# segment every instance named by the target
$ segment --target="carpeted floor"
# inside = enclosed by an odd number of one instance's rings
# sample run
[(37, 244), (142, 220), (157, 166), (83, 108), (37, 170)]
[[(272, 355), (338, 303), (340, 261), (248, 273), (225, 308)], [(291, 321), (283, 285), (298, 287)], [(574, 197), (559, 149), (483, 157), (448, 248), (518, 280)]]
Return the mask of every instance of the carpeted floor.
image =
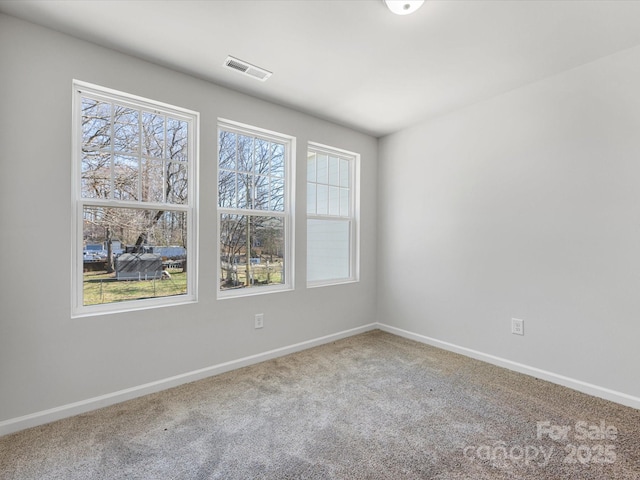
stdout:
[(113, 406), (0, 438), (0, 480), (86, 479), (472, 479), (640, 479), (640, 411), (589, 396), (524, 375), (378, 331), (374, 331)]

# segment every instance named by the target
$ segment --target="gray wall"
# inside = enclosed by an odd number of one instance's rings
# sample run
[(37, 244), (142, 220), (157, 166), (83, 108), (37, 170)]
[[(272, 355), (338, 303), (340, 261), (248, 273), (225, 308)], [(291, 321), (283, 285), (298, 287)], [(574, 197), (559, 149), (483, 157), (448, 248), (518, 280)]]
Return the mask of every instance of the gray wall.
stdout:
[[(640, 396), (640, 347), (640, 88), (640, 46), (596, 61), (379, 140), (379, 276), (380, 322), (418, 334), (637, 397)], [(525, 337), (510, 334), (510, 318), (525, 319)]]
[[(374, 320), (375, 296), (377, 141), (370, 136), (234, 92), (188, 76), (0, 14), (0, 203), (0, 316), (0, 422), (139, 385), (368, 324)], [(199, 302), (195, 304), (110, 315), (71, 319), (70, 313), (71, 259), (71, 99), (73, 78), (201, 112)], [(216, 124), (218, 116), (295, 136), (297, 141), (296, 291), (216, 301)], [(305, 289), (305, 174), (307, 141), (316, 141), (362, 154), (361, 196), (362, 267), (360, 283), (334, 287)], [(265, 329), (253, 329), (253, 315), (265, 313)]]

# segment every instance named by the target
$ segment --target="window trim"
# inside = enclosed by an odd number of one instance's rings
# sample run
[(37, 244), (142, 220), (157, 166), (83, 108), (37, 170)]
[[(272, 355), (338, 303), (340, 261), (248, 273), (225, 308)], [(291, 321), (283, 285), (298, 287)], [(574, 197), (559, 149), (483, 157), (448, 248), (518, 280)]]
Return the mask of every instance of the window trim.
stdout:
[[(216, 283), (217, 299), (220, 300), (289, 291), (295, 290), (295, 202), (296, 138), (293, 136), (219, 117), (217, 122), (216, 139), (216, 177), (215, 188), (217, 237), (216, 242)], [(219, 207), (219, 169), (220, 164), (219, 153), (220, 149), (219, 138), (220, 129), (234, 133), (258, 138), (269, 141), (275, 141), (285, 145), (284, 190), (284, 211), (247, 209), (227, 208)], [(244, 211), (246, 215), (272, 216), (284, 218), (284, 249), (285, 255), (284, 268), (285, 282), (281, 284), (256, 287), (221, 290), (220, 281), (222, 274), (220, 240), (221, 225), (219, 221), (222, 213), (237, 214)]]
[[(198, 184), (199, 172), (199, 141), (200, 113), (195, 111), (74, 79), (72, 83), (72, 143), (71, 182), (72, 196), (71, 287), (71, 318), (117, 313), (193, 303), (198, 302), (198, 267), (199, 247), (198, 242), (199, 208)], [(181, 295), (131, 300), (94, 305), (83, 305), (83, 211), (85, 206), (148, 209), (167, 208), (167, 203), (133, 201), (109, 199), (83, 198), (81, 180), (82, 152), (81, 104), (83, 96), (140, 109), (148, 110), (183, 120), (189, 124), (187, 145), (189, 149), (189, 159), (187, 163), (187, 204), (170, 204), (170, 210), (187, 213), (187, 292)]]
[[(352, 211), (350, 217), (326, 215), (315, 215), (307, 213), (305, 203), (305, 217), (306, 227), (308, 230), (308, 220), (312, 219), (327, 220), (351, 220), (350, 234), (349, 263), (350, 276), (346, 278), (308, 281), (308, 270), (306, 288), (313, 288), (354, 283), (360, 282), (360, 169), (361, 157), (358, 153), (315, 142), (308, 141), (306, 159), (309, 152), (331, 155), (335, 157), (346, 159), (350, 162), (351, 167), (350, 202), (352, 206)], [(307, 267), (308, 269), (308, 245), (306, 249)], [(305, 189), (308, 184), (307, 176), (305, 174)]]

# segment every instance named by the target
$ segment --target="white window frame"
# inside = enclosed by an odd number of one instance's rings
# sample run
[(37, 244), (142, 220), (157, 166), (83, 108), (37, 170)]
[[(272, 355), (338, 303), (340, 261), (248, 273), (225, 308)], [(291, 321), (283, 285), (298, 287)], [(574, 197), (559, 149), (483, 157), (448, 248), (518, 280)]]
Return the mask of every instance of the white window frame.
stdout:
[[(198, 262), (198, 190), (199, 150), (198, 146), (199, 130), (199, 113), (194, 111), (77, 80), (73, 80), (72, 167), (72, 299), (71, 317), (79, 317), (124, 312), (191, 303), (197, 302)], [(188, 123), (187, 203), (183, 205), (162, 203), (92, 198), (83, 198), (81, 180), (82, 152), (82, 116), (81, 109), (82, 101), (85, 97), (159, 113)], [(130, 300), (87, 306), (83, 305), (83, 211), (85, 206), (125, 208), (152, 210), (161, 209), (187, 213), (187, 290), (185, 294), (172, 296)]]
[[(295, 289), (295, 280), (294, 276), (295, 268), (295, 214), (295, 173), (296, 137), (222, 118), (218, 118), (216, 135), (217, 153), (220, 149), (219, 140), (219, 132), (222, 130), (284, 144), (285, 148), (284, 157), (284, 208), (283, 212), (268, 210), (260, 210), (237, 208), (223, 208), (219, 206), (219, 196), (218, 185), (220, 158), (216, 156), (216, 184), (217, 220), (217, 278), (216, 282), (218, 299), (227, 299), (289, 291)], [(284, 262), (283, 273), (286, 279), (282, 284), (243, 288), (222, 290), (220, 283), (222, 273), (220, 239), (221, 230), (220, 217), (224, 213), (233, 214), (279, 217), (284, 218)]]
[[(307, 287), (311, 288), (359, 282), (360, 268), (360, 164), (361, 159), (360, 154), (350, 151), (314, 142), (308, 142), (307, 155), (311, 152), (318, 154), (324, 154), (349, 161), (350, 169), (350, 213), (348, 217), (340, 216), (309, 214), (305, 199), (305, 206), (307, 225), (309, 220), (350, 221), (349, 265), (349, 276), (345, 278), (340, 278), (311, 281), (307, 279)], [(308, 181), (305, 177), (305, 185), (308, 186)], [(308, 247), (307, 249), (307, 261), (308, 259)]]

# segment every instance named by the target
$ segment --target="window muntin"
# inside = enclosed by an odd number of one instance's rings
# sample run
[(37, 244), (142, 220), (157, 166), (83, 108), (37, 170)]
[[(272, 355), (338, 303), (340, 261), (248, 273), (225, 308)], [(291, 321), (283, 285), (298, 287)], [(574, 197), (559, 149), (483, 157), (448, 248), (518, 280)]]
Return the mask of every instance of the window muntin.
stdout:
[(356, 281), (358, 277), (358, 201), (356, 188), (358, 171), (359, 155), (330, 147), (310, 143), (307, 157), (307, 286), (317, 286)]
[(221, 298), (292, 289), (293, 258), (291, 253), (293, 246), (292, 188), (293, 164), (292, 157), (294, 138), (228, 121), (220, 120), (218, 132), (218, 185), (219, 239), (219, 294)]
[[(196, 300), (196, 231), (197, 113), (81, 82), (74, 82), (74, 233), (74, 286), (73, 315), (104, 313), (192, 301)], [(100, 255), (85, 253), (87, 245), (103, 245)]]

